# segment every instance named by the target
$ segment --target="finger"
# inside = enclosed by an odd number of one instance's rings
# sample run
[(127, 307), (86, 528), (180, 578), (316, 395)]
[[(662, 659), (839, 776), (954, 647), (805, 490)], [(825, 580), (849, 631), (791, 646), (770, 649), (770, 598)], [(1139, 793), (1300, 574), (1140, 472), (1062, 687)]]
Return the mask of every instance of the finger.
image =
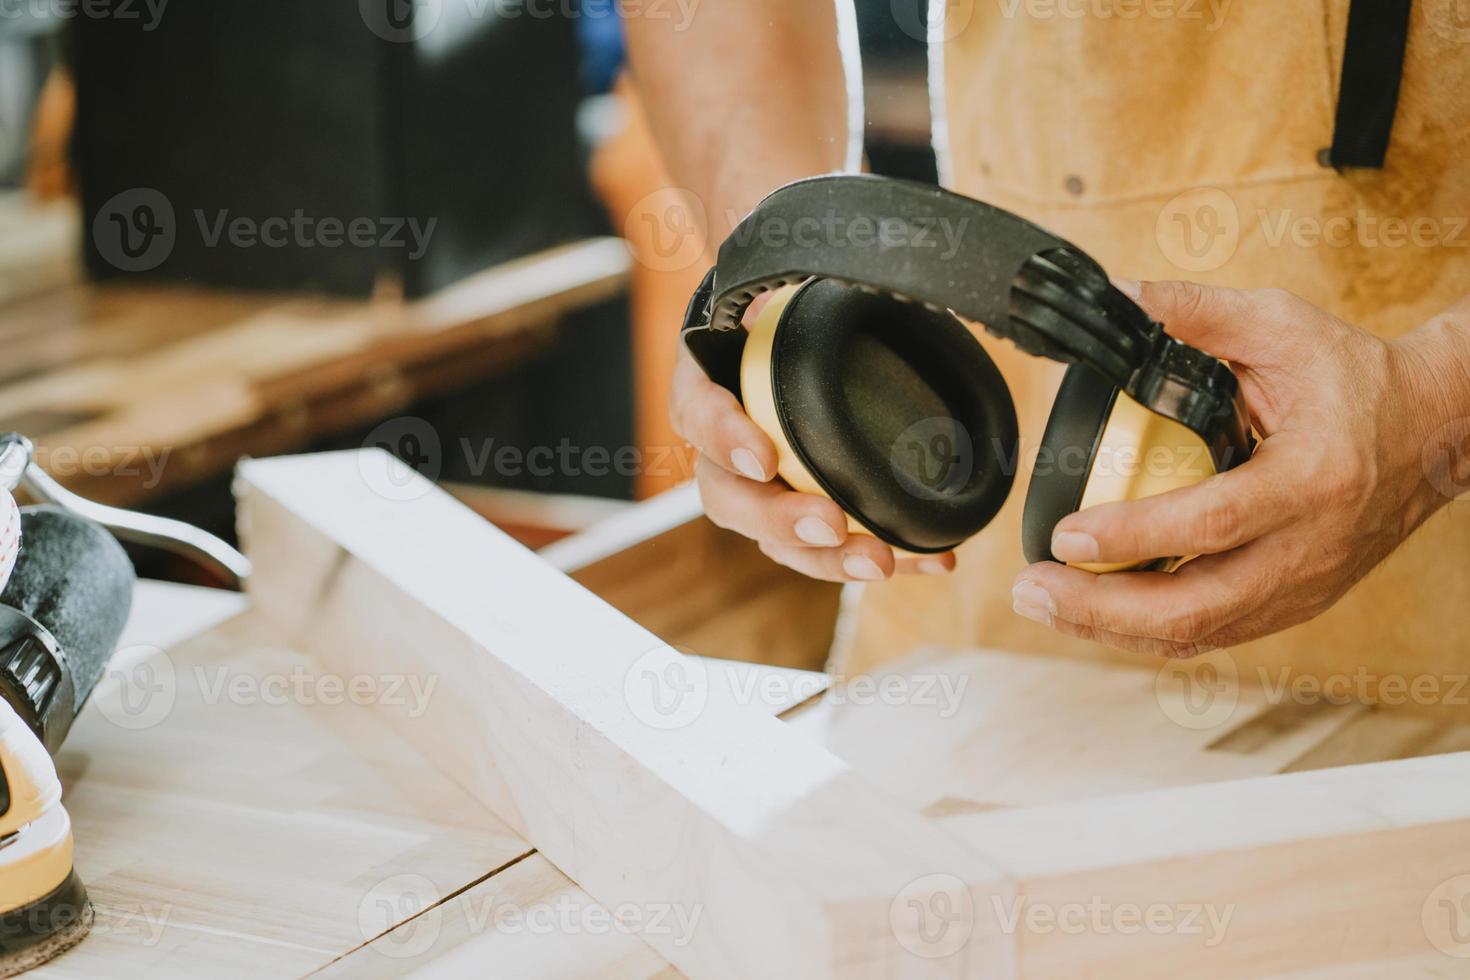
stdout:
[(1174, 573), (1138, 572), (1097, 575), (1053, 563), (1039, 563), (1019, 575), (1013, 588), (1013, 603), (1018, 613), (1038, 621), (1063, 621), (1096, 630), (1202, 648), (1229, 626), (1264, 603), (1275, 589), (1269, 570), (1261, 556), (1249, 549), (1227, 555), (1193, 561)]
[(835, 582), (859, 582), (878, 581), (890, 577), (895, 571), (895, 560), (892, 548), (865, 533), (850, 535), (843, 547), (826, 549), (793, 547), (762, 542), (761, 551), (776, 561), (810, 577)]
[(896, 574), (917, 574), (939, 576), (950, 574), (956, 566), (956, 557), (954, 551), (941, 554), (919, 555), (896, 558)]
[(1276, 290), (1250, 291), (1183, 281), (1140, 282), (1136, 299), (1151, 317), (1164, 324), (1167, 333), (1224, 360), (1248, 366), (1258, 363), (1263, 355), (1277, 348), (1282, 340), (1277, 314), (1290, 314), (1291, 294)]
[(770, 481), (776, 474), (777, 456), (775, 447), (765, 433), (747, 417), (733, 394), (710, 381), (682, 344), (677, 360), (671, 394), (670, 417), (674, 430), (722, 468), (758, 482)]
[(1207, 644), (1180, 644), (1151, 638), (1130, 636), (1080, 625), (1057, 619), (1051, 626), (1059, 632), (1123, 651), (1173, 659), (1186, 659), (1206, 653), (1218, 648)]
[[(1245, 464), (1194, 485), (1136, 500), (1100, 504), (1067, 516), (1054, 527), (1051, 554), (1060, 562), (1134, 562), (1170, 557), (1216, 554), (1238, 548), (1292, 521), (1307, 507), (1306, 495), (1299, 491), (1300, 458), (1283, 439), (1265, 441), (1255, 456)], [(1146, 458), (1137, 465), (1150, 465)]]
[(848, 538), (846, 516), (834, 502), (824, 497), (794, 492), (780, 482), (758, 483), (730, 473), (702, 456), (696, 461), (695, 472), (706, 515), (718, 526), (759, 541), (786, 546), (831, 548), (842, 545)]

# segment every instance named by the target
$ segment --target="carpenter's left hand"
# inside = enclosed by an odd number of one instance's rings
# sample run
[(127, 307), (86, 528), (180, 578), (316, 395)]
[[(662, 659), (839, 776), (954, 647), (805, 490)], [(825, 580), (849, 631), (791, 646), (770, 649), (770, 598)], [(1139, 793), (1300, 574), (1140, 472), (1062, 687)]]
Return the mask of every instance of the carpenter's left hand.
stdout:
[(1394, 342), (1385, 342), (1282, 290), (1247, 291), (1176, 282), (1144, 283), (1139, 301), (1171, 334), (1232, 363), (1261, 441), (1253, 459), (1204, 483), (1143, 500), (1097, 506), (1062, 520), (1053, 536), (1053, 553), (1063, 561), (1127, 562), (1163, 555), (1199, 555), (1174, 574), (1137, 572), (1096, 575), (1055, 563), (1034, 564), (1017, 578), (1013, 593), (1016, 612), (1069, 634), (1136, 651), (1183, 657), (1261, 637), (1314, 617), (1331, 606), (1448, 498), (1436, 490), (1424, 463), (1425, 442), (1450, 421), (1470, 414), (1465, 380), (1470, 371), (1463, 333), (1470, 318), (1466, 303)]

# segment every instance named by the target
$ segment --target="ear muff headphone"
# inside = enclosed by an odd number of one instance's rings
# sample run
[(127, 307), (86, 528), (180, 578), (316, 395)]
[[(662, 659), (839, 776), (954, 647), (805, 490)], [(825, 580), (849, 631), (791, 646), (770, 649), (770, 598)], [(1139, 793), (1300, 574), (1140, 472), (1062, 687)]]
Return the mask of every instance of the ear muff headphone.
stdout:
[[(1011, 213), (933, 186), (879, 177), (843, 175), (802, 180), (773, 192), (731, 234), (689, 306), (681, 336), (708, 377), (732, 392), (777, 447), (780, 475), (795, 489), (829, 496), (848, 514), (851, 527), (913, 554), (948, 551), (989, 524), (1006, 500), (1016, 471), (1019, 439), (1014, 404), (1000, 371), (959, 318), (971, 321), (1029, 353), (1069, 364), (1041, 443), (1023, 515), (1023, 545), (1027, 561), (1049, 560), (1052, 529), (1067, 513), (1110, 500), (1135, 499), (1200, 481), (1248, 459), (1253, 444), (1235, 376), (1223, 362), (1176, 340), (1112, 285), (1102, 268), (1081, 250)], [(755, 296), (775, 292), (748, 329), (741, 321)]]

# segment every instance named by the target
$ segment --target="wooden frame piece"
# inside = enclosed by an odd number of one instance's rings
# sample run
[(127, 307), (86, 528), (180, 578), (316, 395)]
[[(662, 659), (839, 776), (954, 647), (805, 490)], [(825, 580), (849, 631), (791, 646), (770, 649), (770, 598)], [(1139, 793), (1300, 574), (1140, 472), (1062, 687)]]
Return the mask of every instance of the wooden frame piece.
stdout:
[[(439, 694), (419, 717), (385, 706), (386, 716), (410, 741), (603, 905), (699, 914), (703, 924), (692, 936), (644, 933), (647, 941), (679, 968), (694, 977), (910, 976), (918, 966), (934, 976), (976, 976), (1006, 960), (1005, 937), (975, 936), (959, 954), (931, 960), (913, 957), (925, 942), (915, 909), (937, 904), (979, 905), (1010, 897), (999, 869), (866, 784), (836, 757), (783, 724), (712, 671), (697, 675), (693, 663), (379, 450), (247, 462), (240, 467), (241, 532), (256, 566), (250, 593), (257, 609), (284, 629), (297, 648), (315, 655), (341, 673), (435, 675)], [(664, 681), (690, 687), (686, 701), (659, 704)]]
[[(1461, 901), (1470, 889), (1470, 753), (926, 819), (879, 790), (795, 726), (784, 725), (728, 680), (681, 655), (382, 453), (368, 451), (248, 462), (240, 470), (242, 535), (256, 567), (253, 602), (299, 646), (345, 673), (421, 672), (437, 676), (441, 696), (418, 718), (384, 706), (388, 722), (591, 895), (608, 906), (699, 908), (703, 925), (691, 936), (644, 935), (654, 948), (692, 977), (1106, 976), (1240, 976), (1359, 967), (1377, 971), (1459, 966), (1444, 953), (1470, 955), (1433, 900)], [(1229, 935), (1088, 920), (1075, 929), (1056, 922), (1069, 909), (1183, 909), (1194, 904), (1229, 915)]]

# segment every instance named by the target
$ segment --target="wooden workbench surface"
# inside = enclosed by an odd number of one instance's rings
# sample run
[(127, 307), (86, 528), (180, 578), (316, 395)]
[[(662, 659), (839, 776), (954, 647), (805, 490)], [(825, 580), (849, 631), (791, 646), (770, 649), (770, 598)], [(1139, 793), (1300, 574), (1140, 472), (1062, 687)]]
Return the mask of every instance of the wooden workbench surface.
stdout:
[(493, 268), (422, 300), (375, 299), (371, 302), (169, 286), (85, 283), (76, 266), (76, 216), (68, 206), (26, 207), (13, 195), (0, 196), (0, 432), (21, 431), (37, 440), (41, 463), (72, 489), (108, 503), (129, 504), (227, 471), (241, 455), (267, 455), (299, 449), (324, 435), (389, 416), (420, 398), (466, 384), (513, 365), (550, 343), (559, 317), (618, 294), (630, 263), (624, 244), (616, 239), (592, 239)]
[[(496, 964), (496, 976), (651, 979), (679, 975), (638, 938), (611, 924), (602, 908), (515, 833), (415, 752), (368, 707), (334, 686), (306, 657), (281, 647), (236, 594), (142, 582), (129, 626), (111, 667), (74, 727), (57, 761), (76, 838), (76, 863), (97, 908), (97, 926), (81, 946), (33, 974), (55, 978), (296, 977), (321, 971), (328, 976), (463, 975), (464, 963)], [(418, 678), (362, 678), (380, 697), (431, 698), (434, 690)], [(824, 686), (822, 678), (781, 685), (798, 694), (768, 706), (777, 713)], [(797, 672), (735, 664), (728, 668), (796, 679)]]
[[(330, 684), (308, 658), (280, 646), (237, 595), (144, 582), (114, 665), (75, 726), (57, 762), (75, 827), (77, 864), (98, 909), (97, 928), (83, 945), (34, 974), (42, 977), (428, 976), (495, 975), (526, 977), (672, 978), (679, 974), (641, 940), (614, 926), (605, 911), (518, 835), (416, 753), (372, 710)], [(722, 662), (721, 668), (779, 673), (792, 697), (766, 706), (849, 760), (870, 780), (940, 822), (1040, 802), (1270, 773), (1311, 765), (1470, 747), (1463, 726), (1408, 740), (1399, 723), (1361, 708), (1327, 709), (1283, 719), (1256, 694), (1246, 693), (1229, 732), (1181, 730), (1160, 707), (1149, 671), (971, 651), (920, 656), (905, 669), (909, 678), (943, 678), (928, 696), (890, 705), (849, 693), (811, 702), (805, 673)], [(364, 678), (383, 697), (433, 697), (418, 678)]]

